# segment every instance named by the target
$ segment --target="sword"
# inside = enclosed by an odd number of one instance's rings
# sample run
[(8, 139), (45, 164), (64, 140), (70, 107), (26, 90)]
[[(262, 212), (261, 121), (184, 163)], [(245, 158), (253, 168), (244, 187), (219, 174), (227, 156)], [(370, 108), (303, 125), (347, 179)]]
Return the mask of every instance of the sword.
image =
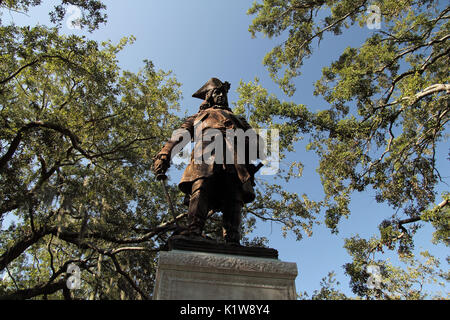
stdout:
[(161, 181), (162, 187), (164, 191), (166, 198), (167, 201), (169, 205), (169, 210), (171, 213), (175, 221), (177, 227), (179, 227), (179, 225), (175, 211), (173, 205), (173, 203), (169, 194), (166, 186), (167, 176), (164, 174), (158, 174), (156, 178), (156, 179)]

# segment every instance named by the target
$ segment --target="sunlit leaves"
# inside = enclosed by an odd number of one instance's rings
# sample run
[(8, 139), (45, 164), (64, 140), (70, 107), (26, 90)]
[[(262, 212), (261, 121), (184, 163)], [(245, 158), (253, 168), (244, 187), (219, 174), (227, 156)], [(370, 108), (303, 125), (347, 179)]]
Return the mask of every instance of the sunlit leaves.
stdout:
[[(1, 295), (9, 295), (20, 289), (30, 287), (42, 288), (43, 284), (64, 280), (68, 261), (75, 261), (81, 268), (83, 275), (83, 287), (78, 296), (85, 298), (149, 298), (133, 288), (129, 280), (118, 273), (116, 262), (132, 277), (139, 280), (142, 291), (151, 292), (154, 279), (154, 270), (148, 268), (160, 243), (146, 234), (166, 219), (167, 207), (159, 184), (155, 181), (150, 170), (153, 158), (162, 142), (167, 139), (180, 119), (172, 113), (177, 110), (181, 95), (178, 81), (168, 72), (156, 70), (150, 61), (146, 61), (142, 69), (136, 73), (119, 70), (117, 55), (134, 38), (124, 39), (116, 45), (109, 42), (99, 43), (74, 35), (59, 35), (58, 30), (40, 26), (32, 28), (1, 27), (0, 51), (11, 53), (2, 57), (0, 77), (0, 97), (1, 189), (0, 215), (15, 222), (0, 235), (2, 272), (7, 265), (12, 278), (2, 289)], [(139, 245), (140, 250), (119, 251), (118, 256), (111, 254), (122, 244)]]

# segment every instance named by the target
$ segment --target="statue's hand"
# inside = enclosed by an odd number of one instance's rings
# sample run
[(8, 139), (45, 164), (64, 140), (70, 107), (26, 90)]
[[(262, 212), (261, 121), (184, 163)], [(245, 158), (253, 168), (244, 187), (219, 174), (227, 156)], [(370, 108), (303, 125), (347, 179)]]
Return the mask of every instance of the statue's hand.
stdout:
[(154, 172), (156, 176), (160, 178), (165, 176), (165, 173), (170, 166), (170, 159), (168, 155), (163, 154), (161, 155), (157, 155), (154, 161), (152, 171)]

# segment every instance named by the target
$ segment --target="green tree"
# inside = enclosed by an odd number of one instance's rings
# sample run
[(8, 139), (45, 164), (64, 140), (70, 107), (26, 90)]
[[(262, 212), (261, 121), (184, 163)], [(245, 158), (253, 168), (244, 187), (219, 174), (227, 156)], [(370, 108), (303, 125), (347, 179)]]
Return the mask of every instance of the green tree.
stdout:
[[(70, 4), (77, 5), (83, 12), (81, 27), (94, 30), (107, 19), (102, 2), (93, 0), (61, 1), (49, 15), (56, 28), (0, 25), (0, 223), (7, 217), (14, 222), (0, 233), (0, 297), (8, 298), (148, 299), (153, 291), (157, 254), (176, 225), (159, 184), (150, 171), (152, 158), (182, 120), (175, 115), (181, 95), (178, 82), (170, 73), (158, 70), (148, 60), (137, 74), (118, 68), (117, 54), (134, 38), (124, 39), (117, 44), (95, 42), (84, 37), (60, 35), (58, 29)], [(377, 5), (396, 18), (383, 15), (383, 23), (391, 26), (367, 40), (361, 48), (347, 50), (338, 61), (324, 71), (315, 91), (329, 102), (331, 108), (318, 113), (311, 112), (306, 106), (281, 101), (256, 83), (241, 84), (236, 112), (252, 111), (251, 124), (280, 129), (280, 145), (283, 159), (303, 134), (311, 134), (309, 148), (322, 156), (319, 168), (326, 196), (320, 203), (284, 190), (285, 183), (301, 175), (302, 163), (295, 161), (271, 183), (262, 179), (257, 182), (257, 200), (245, 208), (243, 230), (247, 234), (252, 231), (258, 218), (281, 223), (285, 232), (294, 232), (299, 240), (305, 234), (309, 235), (321, 209), (326, 208), (326, 224), (337, 233), (339, 219), (350, 214), (348, 206), (352, 193), (371, 187), (378, 191), (378, 200), (388, 202), (395, 208), (405, 208), (405, 217), (387, 219), (380, 227), (380, 237), (372, 239), (369, 245), (351, 245), (352, 238), (346, 243), (354, 262), (345, 266), (352, 283), (368, 287), (364, 264), (375, 261), (372, 256), (385, 248), (398, 248), (404, 258), (413, 246), (412, 236), (416, 227), (404, 228), (414, 222), (428, 222), (436, 228), (435, 241), (448, 240), (448, 195), (435, 205), (434, 189), (440, 178), (435, 164), (434, 151), (442, 139), (444, 127), (448, 119), (447, 69), (448, 61), (448, 8), (442, 9), (433, 2), (381, 2)], [(249, 30), (275, 36), (289, 30), (288, 46), (280, 46), (266, 62), (275, 80), (290, 94), (296, 90), (291, 81), (302, 65), (293, 53), (300, 52), (302, 61), (312, 53), (311, 41), (330, 31), (337, 33), (348, 23), (364, 22), (365, 1), (356, 10), (349, 1), (312, 1), (263, 1), (263, 5), (255, 4), (249, 13), (258, 14)], [(344, 299), (331, 273), (313, 299)], [(408, 274), (392, 268), (392, 285), (382, 293), (361, 291), (364, 297), (396, 297), (393, 291), (403, 286), (400, 280)], [(22, 12), (41, 4), (40, 0), (0, 0), (0, 8)], [(74, 262), (81, 270), (81, 290), (67, 291), (68, 266)], [(169, 186), (178, 221), (183, 221), (185, 210), (177, 186)], [(331, 12), (323, 27), (313, 17), (320, 8), (329, 8)], [(220, 231), (219, 219), (213, 214), (206, 228), (211, 236)], [(244, 244), (264, 246), (266, 238), (244, 238)], [(410, 7), (426, 8), (430, 10), (407, 13)], [(288, 67), (283, 79), (276, 74), (284, 67)], [(436, 278), (440, 271), (429, 271), (428, 276)], [(295, 50), (309, 48), (306, 54)]]
[[(349, 275), (351, 280), (350, 283), (352, 290), (359, 297), (368, 299), (405, 300), (434, 299), (448, 299), (448, 294), (436, 290), (430, 291), (429, 284), (445, 289), (445, 284), (450, 280), (448, 271), (446, 272), (440, 269), (441, 261), (426, 251), (420, 253), (420, 258), (416, 258), (413, 254), (409, 253), (400, 255), (401, 266), (395, 266), (387, 260), (380, 259), (376, 259), (377, 251), (374, 250), (379, 240), (373, 237), (369, 240), (361, 239), (358, 235), (346, 240), (345, 247), (352, 258), (352, 262), (344, 265), (345, 273)], [(376, 277), (379, 270), (378, 284), (369, 287), (370, 277)], [(370, 270), (368, 267), (376, 267), (376, 272)]]
[[(179, 84), (170, 73), (155, 69), (151, 61), (146, 61), (141, 71), (134, 73), (119, 70), (116, 54), (134, 39), (126, 37), (116, 45), (106, 42), (100, 44), (82, 37), (60, 35), (57, 28), (5, 26), (0, 27), (0, 212), (0, 222), (7, 216), (14, 222), (0, 234), (0, 270), (4, 279), (0, 288), (0, 296), (13, 299), (46, 298), (114, 298), (143, 299), (151, 295), (154, 278), (156, 253), (167, 232), (174, 224), (165, 214), (168, 209), (161, 190), (150, 172), (152, 158), (158, 147), (180, 120), (172, 111), (178, 110)], [(82, 290), (67, 291), (67, 268), (72, 262), (79, 266), (82, 276)], [(24, 10), (29, 3), (25, 1), (6, 4)], [(178, 192), (171, 188), (175, 199)]]
[[(109, 42), (100, 43), (80, 36), (60, 34), (58, 30), (68, 5), (73, 3), (86, 12), (80, 25), (93, 31), (106, 17), (103, 4), (98, 1), (62, 1), (50, 15), (57, 27), (0, 25), (0, 223), (7, 219), (10, 227), (0, 230), (0, 297), (8, 299), (151, 299), (156, 272), (157, 254), (163, 247), (178, 221), (182, 222), (186, 212), (182, 196), (175, 185), (167, 186), (173, 202), (176, 219), (172, 215), (161, 186), (150, 171), (153, 157), (182, 121), (179, 116), (180, 85), (170, 72), (156, 70), (151, 61), (145, 61), (142, 69), (136, 73), (121, 70), (118, 65), (117, 54), (133, 41), (133, 37), (125, 38), (115, 45)], [(261, 182), (264, 186), (257, 189), (258, 199), (244, 211), (243, 233), (247, 234), (253, 230), (257, 217), (278, 221), (301, 237), (304, 230), (308, 232), (313, 219), (309, 209), (314, 207), (314, 203), (308, 204), (308, 211), (297, 195), (284, 192), (281, 187)], [(0, 1), (0, 8), (24, 12), (42, 1)], [(66, 284), (72, 263), (81, 269), (81, 289), (69, 291)], [(220, 219), (214, 213), (208, 221), (206, 231), (211, 237), (221, 232)], [(264, 246), (268, 239), (244, 237), (246, 245)]]
[(350, 299), (346, 295), (340, 292), (336, 286), (339, 286), (340, 284), (335, 278), (335, 272), (329, 272), (327, 276), (321, 279), (320, 286), (320, 290), (315, 290), (313, 294), (310, 299), (307, 292), (302, 293), (299, 298), (305, 300), (309, 299), (314, 300), (345, 300)]
[(344, 265), (345, 273), (351, 277), (350, 285), (356, 296), (348, 296), (341, 292), (339, 287), (340, 283), (336, 281), (334, 272), (330, 272), (320, 283), (320, 290), (315, 290), (310, 298), (307, 292), (300, 294), (299, 299), (324, 300), (352, 300), (371, 299), (398, 300), (449, 299), (448, 293), (443, 292), (435, 288), (445, 289), (446, 284), (450, 279), (449, 273), (440, 269), (441, 262), (427, 251), (421, 252), (418, 259), (413, 254), (401, 255), (401, 266), (395, 266), (388, 260), (376, 259), (376, 252), (372, 249), (376, 239), (366, 240), (356, 236), (346, 240), (345, 247), (352, 258), (352, 262)]
[[(302, 65), (312, 56), (317, 44), (331, 37), (351, 32), (351, 28), (366, 27), (373, 8), (379, 8), (382, 29), (372, 31), (361, 47), (347, 47), (330, 66), (323, 68), (322, 75), (315, 84), (314, 95), (322, 97), (327, 104), (321, 111), (313, 112), (311, 106), (282, 101), (261, 86), (257, 80), (241, 84), (238, 90), (240, 95), (237, 107), (243, 111), (250, 111), (252, 122), (279, 128), (283, 152), (294, 151), (294, 143), (305, 136), (310, 140), (306, 150), (314, 150), (320, 159), (317, 171), (320, 175), (325, 195), (324, 199), (316, 204), (325, 211), (325, 224), (337, 234), (340, 218), (350, 216), (349, 204), (353, 194), (373, 189), (376, 193), (376, 200), (390, 205), (395, 213), (379, 226), (380, 236), (371, 250), (397, 249), (400, 254), (409, 254), (414, 246), (413, 235), (419, 226), (428, 223), (435, 227), (434, 240), (448, 245), (450, 227), (449, 216), (449, 194), (444, 192), (441, 200), (437, 200), (436, 187), (443, 179), (437, 165), (436, 150), (446, 142), (445, 130), (449, 119), (450, 7), (438, 1), (392, 1), (388, 0), (360, 1), (337, 1), (264, 0), (255, 2), (247, 13), (255, 16), (249, 30), (254, 37), (258, 32), (270, 38), (281, 38), (282, 42), (266, 54), (263, 62), (273, 79), (289, 97), (295, 93), (295, 78), (301, 75)], [(348, 272), (352, 282), (358, 282), (353, 273)], [(358, 288), (353, 287), (355, 292), (362, 293)], [(294, 165), (301, 167), (301, 162)]]
[[(53, 9), (49, 14), (50, 20), (58, 26), (61, 26), (63, 20), (70, 5), (75, 6), (80, 9), (81, 13), (80, 21), (77, 21), (82, 28), (86, 28), (90, 31), (97, 29), (99, 25), (106, 22), (107, 16), (103, 11), (107, 8), (100, 0), (61, 0), (59, 4), (55, 5)], [(15, 12), (25, 13), (29, 11), (30, 7), (38, 6), (42, 4), (42, 0), (0, 0), (0, 8), (9, 10)]]

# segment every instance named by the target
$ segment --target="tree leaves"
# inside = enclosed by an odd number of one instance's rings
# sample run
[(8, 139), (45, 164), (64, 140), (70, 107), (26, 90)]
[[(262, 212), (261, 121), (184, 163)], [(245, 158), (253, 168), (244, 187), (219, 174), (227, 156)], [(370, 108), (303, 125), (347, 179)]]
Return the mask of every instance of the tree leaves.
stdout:
[[(58, 30), (44, 27), (23, 28), (7, 26), (1, 28), (0, 50), (11, 54), (2, 57), (0, 111), (2, 122), (0, 133), (2, 152), (0, 156), (1, 191), (0, 214), (15, 221), (14, 227), (2, 231), (0, 258), (2, 271), (7, 267), (14, 281), (3, 287), (1, 295), (9, 298), (62, 297), (60, 281), (64, 280), (68, 260), (76, 262), (83, 272), (82, 290), (69, 294), (63, 290), (64, 297), (108, 297), (149, 298), (141, 292), (151, 292), (154, 274), (146, 269), (149, 261), (153, 260), (160, 242), (155, 238), (170, 230), (171, 224), (162, 224), (161, 211), (168, 211), (150, 171), (152, 159), (160, 143), (168, 137), (179, 119), (171, 112), (178, 109), (179, 84), (170, 72), (156, 70), (148, 60), (139, 73), (123, 72), (118, 68), (116, 55), (129, 42), (126, 38), (117, 45), (107, 43), (99, 44), (83, 37), (59, 35)], [(93, 271), (100, 263), (102, 272), (91, 277)], [(134, 281), (133, 277), (141, 279), (139, 287)], [(119, 282), (118, 286), (110, 283), (110, 279)]]
[[(280, 101), (255, 83), (240, 84), (241, 99), (238, 106), (245, 105), (254, 113), (253, 117), (259, 124), (272, 123), (275, 118), (282, 119), (280, 135), (286, 149), (292, 151), (292, 141), (301, 134), (312, 132), (308, 149), (316, 152), (320, 158), (319, 172), (322, 178), (326, 199), (328, 225), (334, 230), (340, 216), (348, 215), (349, 196), (355, 191), (361, 192), (371, 185), (377, 192), (377, 201), (385, 201), (395, 208), (403, 208), (410, 217), (416, 216), (435, 200), (434, 189), (441, 177), (436, 165), (436, 149), (448, 120), (448, 72), (445, 76), (439, 70), (448, 70), (448, 9), (433, 3), (414, 4), (406, 0), (400, 4), (387, 1), (377, 1), (376, 5), (380, 6), (385, 27), (368, 38), (360, 48), (346, 48), (337, 61), (322, 70), (322, 78), (316, 83), (315, 95), (321, 95), (329, 104), (329, 108), (316, 112), (310, 112), (308, 107)], [(345, 21), (363, 20), (361, 8), (345, 1), (327, 2), (264, 1), (255, 4), (248, 12), (257, 15), (250, 28), (253, 36), (257, 31), (275, 37), (289, 30), (289, 37), (284, 43), (286, 49), (279, 51), (281, 47), (270, 53), (269, 71), (272, 75), (285, 67), (293, 71), (300, 69), (302, 61), (311, 54), (312, 40), (331, 30), (336, 34), (340, 34)], [(327, 26), (322, 33), (319, 21), (304, 18), (306, 13), (321, 9), (327, 6), (331, 14), (324, 19)], [(287, 45), (295, 45), (300, 58), (288, 55)], [(303, 34), (299, 28), (304, 25), (311, 25), (309, 34)], [(291, 15), (291, 19), (286, 20), (285, 15)]]
[[(436, 205), (436, 188), (443, 180), (436, 156), (438, 148), (445, 145), (446, 138), (444, 134), (449, 120), (449, 59), (450, 41), (449, 6), (435, 1), (351, 1), (279, 1), (263, 0), (254, 3), (248, 13), (255, 16), (249, 29), (253, 37), (258, 33), (281, 40), (266, 55), (263, 62), (273, 79), (288, 96), (295, 92), (294, 78), (301, 76), (301, 67), (313, 53), (317, 42), (325, 41), (325, 34), (341, 35), (357, 23), (364, 28), (367, 21), (366, 9), (372, 4), (380, 8), (382, 28), (373, 32), (359, 48), (345, 48), (338, 59), (322, 70), (322, 76), (315, 84), (314, 95), (322, 97), (326, 104), (317, 112), (315, 107), (281, 101), (259, 85), (258, 81), (240, 84), (238, 107), (249, 109), (256, 124), (279, 127), (284, 157), (295, 150), (294, 143), (299, 139), (308, 139), (307, 150), (315, 152), (319, 158), (318, 170), (325, 195), (323, 200), (317, 202), (320, 211), (326, 212), (324, 222), (332, 232), (338, 232), (339, 220), (350, 215), (349, 205), (353, 194), (370, 189), (376, 190), (376, 201), (388, 203), (396, 212), (380, 226), (380, 240), (361, 240), (348, 247), (350, 254), (355, 255), (362, 251), (397, 249), (400, 255), (409, 254), (414, 247), (413, 236), (422, 221), (434, 221), (435, 241), (448, 242), (448, 203), (445, 195), (440, 205)], [(366, 295), (362, 266), (354, 263), (347, 267), (354, 293), (362, 296)]]
[[(107, 8), (100, 0), (61, 0), (60, 3), (54, 6), (54, 10), (49, 13), (50, 20), (59, 27), (61, 26), (62, 22), (66, 15), (69, 6), (76, 6), (80, 11), (81, 15), (79, 23), (80, 28), (87, 27), (90, 32), (94, 31), (101, 24), (106, 22), (107, 16), (103, 11)], [(6, 8), (6, 9), (18, 12), (27, 12), (31, 7), (40, 6), (43, 0), (2, 0), (0, 3), (0, 8)]]

